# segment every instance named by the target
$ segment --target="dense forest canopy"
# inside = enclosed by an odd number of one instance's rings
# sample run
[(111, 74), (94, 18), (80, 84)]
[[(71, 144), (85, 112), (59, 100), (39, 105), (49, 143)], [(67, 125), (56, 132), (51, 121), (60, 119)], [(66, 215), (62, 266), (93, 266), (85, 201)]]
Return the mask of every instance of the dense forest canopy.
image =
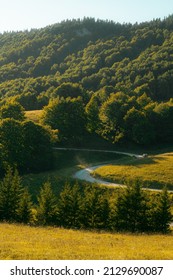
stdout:
[[(0, 149), (4, 149), (3, 144), (6, 148), (5, 162), (13, 159), (13, 155), (9, 155), (10, 143), (8, 148), (5, 134), (8, 135), (6, 127), (15, 125), (18, 129), (27, 127), (31, 130), (35, 129), (46, 135), (45, 128), (41, 130), (41, 126), (28, 124), (24, 121), (24, 110), (43, 110), (42, 125), (49, 126), (49, 134), (50, 128), (57, 131), (59, 142), (68, 143), (79, 145), (87, 135), (98, 136), (112, 143), (130, 141), (137, 144), (148, 145), (159, 143), (172, 142), (173, 136), (173, 15), (162, 20), (158, 19), (140, 24), (121, 24), (110, 21), (96, 20), (92, 18), (87, 18), (75, 20), (69, 20), (37, 30), (18, 32), (7, 32), (0, 35), (0, 120), (1, 138)], [(24, 162), (22, 168), (27, 169)]]
[(114, 87), (114, 93), (123, 89), (129, 92), (142, 89), (153, 99), (159, 101), (167, 100), (172, 97), (172, 73), (173, 69), (172, 64), (173, 51), (172, 47), (173, 37), (172, 33), (173, 27), (173, 15), (162, 21), (158, 19), (151, 22), (133, 25), (129, 24), (120, 24), (108, 21), (97, 20), (90, 18), (86, 18), (82, 20), (70, 20), (41, 29), (22, 32), (12, 32), (0, 34), (0, 95), (2, 100), (11, 96), (20, 95), (24, 95), (23, 99), (33, 99), (29, 107), (42, 107), (47, 100), (54, 92), (58, 86), (65, 82), (79, 83), (85, 89), (91, 91), (96, 91), (104, 87), (110, 85)]

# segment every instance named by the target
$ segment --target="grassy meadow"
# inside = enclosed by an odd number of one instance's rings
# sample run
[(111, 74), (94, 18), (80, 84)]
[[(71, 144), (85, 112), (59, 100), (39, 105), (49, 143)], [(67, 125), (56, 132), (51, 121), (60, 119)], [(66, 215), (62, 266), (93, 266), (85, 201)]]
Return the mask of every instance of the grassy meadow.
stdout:
[(41, 259), (46, 260), (103, 260), (101, 259), (110, 260), (151, 260), (169, 260), (173, 259), (173, 234), (165, 235), (124, 234), (114, 233), (94, 232), (70, 230), (48, 227), (33, 227), (14, 224), (0, 224), (0, 260), (37, 260)]
[(145, 187), (160, 188), (166, 185), (169, 189), (173, 190), (173, 153), (166, 153), (162, 154), (151, 156), (146, 157), (148, 158), (142, 158), (140, 159), (127, 157), (120, 160), (116, 161), (112, 164), (106, 166), (100, 167), (94, 171), (94, 175), (103, 178), (112, 182), (118, 182), (122, 183), (128, 180), (134, 180), (139, 179)]
[(31, 111), (25, 111), (25, 117), (29, 120), (39, 123), (42, 113), (42, 110), (33, 110)]

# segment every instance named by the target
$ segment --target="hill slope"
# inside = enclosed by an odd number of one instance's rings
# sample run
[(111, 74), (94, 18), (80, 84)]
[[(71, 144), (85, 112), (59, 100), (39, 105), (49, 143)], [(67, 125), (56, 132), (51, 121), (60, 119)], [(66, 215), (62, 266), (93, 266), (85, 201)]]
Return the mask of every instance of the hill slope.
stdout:
[(123, 24), (123, 25), (112, 22), (90, 19), (68, 21), (57, 24), (38, 30), (30, 30), (32, 31), (5, 33), (0, 35), (0, 93), (1, 99), (11, 96), (18, 95), (25, 95), (32, 101), (29, 109), (38, 109), (48, 102), (46, 98), (50, 98), (52, 92), (63, 82), (76, 82), (81, 84), (85, 89), (95, 91), (108, 85), (114, 87), (114, 92), (126, 87), (128, 91), (144, 87), (149, 96), (156, 100), (167, 100), (172, 97), (173, 53), (172, 46), (173, 38), (172, 34), (173, 28), (173, 17), (171, 16), (163, 21), (158, 20), (138, 25)]
[(173, 137), (173, 52), (172, 45), (173, 41), (173, 15), (162, 21), (156, 20), (140, 24), (122, 24), (88, 18), (63, 22), (41, 29), (22, 32), (0, 34), (0, 106), (10, 99), (17, 101), (27, 110), (38, 110), (43, 109), (42, 122), (59, 132), (59, 138), (64, 144), (81, 145), (90, 133), (93, 138), (98, 135), (112, 143), (121, 142), (132, 142), (136, 144), (147, 145), (162, 143), (172, 143)]
[(0, 224), (0, 259), (29, 260), (49, 259), (58, 260), (103, 260), (112, 260), (116, 259), (123, 260), (130, 260), (135, 259), (140, 260), (146, 260), (150, 259), (155, 260), (171, 260), (173, 252), (173, 240), (172, 235), (143, 235), (119, 234), (88, 232), (71, 230), (67, 230), (56, 228), (37, 228), (25, 226), (4, 224)]

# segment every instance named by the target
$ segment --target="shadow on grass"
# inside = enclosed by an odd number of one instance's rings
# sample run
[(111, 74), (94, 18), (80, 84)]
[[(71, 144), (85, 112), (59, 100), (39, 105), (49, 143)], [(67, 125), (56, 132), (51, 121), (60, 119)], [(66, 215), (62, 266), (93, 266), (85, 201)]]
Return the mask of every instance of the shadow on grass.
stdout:
[[(145, 158), (141, 158), (131, 157), (132, 158), (127, 157), (117, 162), (117, 166), (118, 165), (131, 166), (137, 166), (135, 167), (140, 166), (138, 167), (145, 165), (149, 165), (156, 164), (158, 160), (159, 161), (165, 160), (166, 159), (161, 156), (157, 156), (151, 157), (153, 156), (149, 156)], [(112, 163), (115, 164), (116, 162)]]

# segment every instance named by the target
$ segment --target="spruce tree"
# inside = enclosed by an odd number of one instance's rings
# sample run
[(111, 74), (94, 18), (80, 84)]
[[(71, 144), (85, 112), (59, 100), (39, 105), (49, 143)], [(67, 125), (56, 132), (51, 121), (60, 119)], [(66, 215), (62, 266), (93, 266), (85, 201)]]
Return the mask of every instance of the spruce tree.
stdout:
[(17, 169), (13, 170), (9, 165), (8, 167), (4, 178), (0, 184), (0, 219), (4, 221), (17, 221), (18, 217), (18, 214), (17, 214), (19, 207), (21, 197), (22, 189), (21, 180), (19, 175)]
[(170, 230), (170, 224), (173, 218), (171, 212), (171, 205), (169, 196), (168, 192), (166, 188), (164, 188), (159, 198), (156, 206), (153, 210), (152, 221), (153, 219), (153, 230), (157, 232), (160, 232), (165, 234), (169, 232)]
[(141, 189), (139, 180), (134, 183), (128, 183), (128, 187), (126, 189), (119, 197), (117, 201), (116, 210), (116, 220), (115, 225), (116, 229), (122, 231), (139, 232), (143, 232), (148, 231), (148, 224), (147, 209), (148, 211), (147, 204), (147, 197), (145, 197), (144, 193)]
[(53, 193), (52, 188), (50, 182), (46, 182), (41, 189), (38, 198), (38, 204), (39, 202), (38, 209), (38, 222), (42, 224), (43, 225), (49, 225), (56, 224), (57, 205), (57, 203), (55, 195)]
[(77, 183), (76, 185), (70, 186), (67, 182), (63, 190), (60, 194), (60, 196), (58, 204), (58, 217), (59, 225), (70, 228), (71, 227), (79, 227), (80, 225), (79, 219), (80, 217), (80, 210), (81, 198), (80, 189)]
[(32, 206), (31, 195), (29, 193), (27, 188), (25, 188), (22, 193), (17, 214), (18, 214), (18, 221), (24, 223), (29, 223), (31, 221), (32, 213)]
[(96, 187), (87, 187), (84, 192), (84, 195), (82, 200), (80, 216), (80, 220), (82, 225), (87, 228), (108, 228), (109, 208), (109, 204), (108, 200), (106, 196), (102, 190)]

